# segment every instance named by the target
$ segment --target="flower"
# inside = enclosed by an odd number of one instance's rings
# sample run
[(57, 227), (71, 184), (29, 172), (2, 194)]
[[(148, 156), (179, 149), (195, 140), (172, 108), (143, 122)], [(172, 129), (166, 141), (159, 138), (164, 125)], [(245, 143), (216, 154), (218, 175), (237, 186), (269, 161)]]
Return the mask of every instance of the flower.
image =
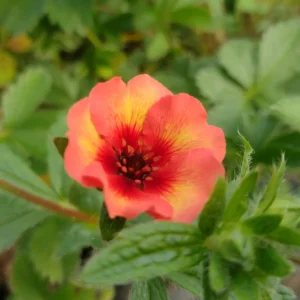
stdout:
[(164, 86), (148, 75), (144, 74), (135, 77), (126, 84), (119, 77), (115, 77), (108, 81), (97, 84), (91, 91), (88, 97), (83, 99), (76, 103), (70, 108), (67, 119), (69, 144), (66, 149), (64, 158), (66, 171), (71, 177), (86, 187), (95, 187), (103, 189), (105, 205), (111, 218), (118, 216), (132, 219), (144, 211), (155, 218), (188, 223), (192, 222), (202, 209), (212, 191), (218, 176), (224, 176), (224, 169), (222, 165), (226, 146), (223, 131), (219, 128), (207, 124), (207, 114), (205, 109), (199, 101), (190, 95), (182, 93), (174, 95)]

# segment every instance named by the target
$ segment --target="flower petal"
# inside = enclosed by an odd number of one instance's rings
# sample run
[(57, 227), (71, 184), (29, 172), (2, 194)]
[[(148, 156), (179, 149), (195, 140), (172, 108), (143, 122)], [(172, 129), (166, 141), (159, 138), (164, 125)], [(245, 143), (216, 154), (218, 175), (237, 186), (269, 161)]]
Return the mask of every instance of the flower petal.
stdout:
[(144, 144), (148, 145), (152, 145), (156, 153), (160, 152), (164, 155), (186, 151), (196, 148), (206, 148), (210, 149), (218, 160), (222, 161), (225, 155), (226, 145), (223, 131), (219, 128), (206, 124), (207, 114), (205, 109), (201, 103), (195, 98), (187, 94), (182, 94), (167, 96), (160, 100), (151, 107), (146, 117), (143, 127)]
[(65, 168), (70, 177), (79, 182), (85, 186), (90, 186), (84, 182), (82, 178), (82, 170), (88, 165), (97, 157), (98, 150), (103, 144), (103, 140), (99, 136), (94, 127), (91, 121), (89, 110), (89, 105), (88, 98), (84, 98), (73, 105), (70, 109), (67, 118), (67, 122), (69, 129), (67, 134), (69, 141), (64, 156)]
[(107, 137), (113, 135), (115, 136), (115, 130), (121, 136), (126, 136), (126, 131), (134, 131), (134, 136), (140, 133), (146, 114), (150, 107), (162, 97), (163, 97), (172, 93), (156, 80), (145, 74), (142, 74), (135, 77), (128, 82), (127, 87), (125, 84), (118, 76), (106, 82), (98, 83), (92, 90), (89, 95), (89, 99), (91, 107), (92, 120), (99, 134)]
[(155, 211), (158, 210), (163, 217), (170, 217), (172, 214), (172, 208), (168, 202), (160, 198), (159, 196), (145, 193), (137, 188), (132, 181), (121, 175), (108, 175), (104, 170), (101, 163), (95, 162), (84, 169), (84, 177), (86, 181), (94, 182), (93, 184), (101, 183), (103, 185), (104, 199), (110, 217), (113, 218), (117, 216), (128, 218), (134, 218), (141, 213), (151, 209)]
[[(172, 221), (189, 223), (193, 221), (202, 209), (207, 201), (213, 189), (218, 176), (224, 176), (224, 169), (221, 163), (215, 158), (210, 150), (201, 148), (203, 149), (193, 149), (185, 153), (181, 153), (173, 156), (171, 160), (162, 168), (158, 171), (151, 174), (153, 180), (148, 182), (147, 183), (145, 190), (151, 193), (155, 193), (160, 195), (170, 203), (173, 208), (173, 214), (171, 218)], [(161, 218), (165, 219), (158, 210), (153, 216), (157, 218)]]

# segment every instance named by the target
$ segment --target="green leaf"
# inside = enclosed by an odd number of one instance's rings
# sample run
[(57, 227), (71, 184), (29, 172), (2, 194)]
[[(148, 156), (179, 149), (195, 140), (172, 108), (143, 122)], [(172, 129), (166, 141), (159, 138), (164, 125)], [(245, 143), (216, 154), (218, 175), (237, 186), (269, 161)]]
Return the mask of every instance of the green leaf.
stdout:
[(55, 201), (57, 200), (57, 195), (29, 168), (23, 160), (11, 152), (11, 151), (7, 146), (2, 144), (0, 147), (0, 158), (1, 156), (0, 165), (0, 179), (36, 196)]
[(253, 278), (253, 277), (246, 273), (242, 271), (238, 271), (232, 279), (231, 281), (230, 294), (235, 298), (233, 299), (246, 300), (259, 300), (259, 289), (257, 284)]
[(58, 241), (55, 248), (53, 256), (58, 259), (64, 257), (65, 255), (73, 253), (79, 251), (84, 248), (91, 246), (96, 248), (100, 248), (103, 244), (103, 242), (97, 229), (98, 228), (88, 228), (85, 224), (79, 223), (72, 223), (67, 226), (64, 226), (58, 235)]
[(269, 28), (264, 34), (261, 42), (259, 54), (259, 58), (258, 79), (264, 84), (268, 83), (277, 84), (282, 82), (289, 78), (293, 73), (295, 62), (299, 59), (300, 39), (300, 19), (293, 19), (288, 21), (279, 23)]
[(66, 148), (68, 144), (68, 138), (62, 137), (55, 137), (53, 141), (57, 150), (62, 157), (64, 157), (64, 153)]
[(251, 172), (244, 178), (236, 189), (231, 198), (225, 210), (223, 220), (225, 222), (234, 222), (239, 220), (244, 214), (247, 210), (248, 206), (247, 200), (248, 194), (252, 193), (256, 185), (257, 177), (258, 176), (257, 172)]
[(274, 169), (272, 176), (266, 189), (260, 201), (257, 211), (257, 213), (260, 213), (265, 211), (271, 206), (275, 199), (277, 194), (277, 191), (282, 180), (285, 172), (285, 160), (283, 155), (279, 166), (275, 168)]
[(244, 87), (247, 88), (253, 84), (255, 76), (256, 68), (254, 60), (255, 48), (254, 43), (248, 40), (230, 40), (222, 46), (218, 54), (218, 57), (221, 64), (232, 77)]
[(33, 263), (35, 267), (43, 277), (49, 278), (49, 281), (53, 283), (57, 283), (61, 282), (69, 275), (73, 272), (75, 268), (79, 263), (79, 253), (77, 252), (66, 255), (61, 258), (56, 257), (54, 253), (55, 253), (56, 246), (59, 240), (59, 234), (62, 229), (66, 226), (66, 221), (54, 217), (48, 219), (36, 229), (33, 233), (29, 242), (29, 252), (30, 258)]
[(149, 61), (156, 61), (166, 56), (170, 48), (169, 45), (169, 43), (166, 37), (163, 33), (159, 32), (151, 39), (151, 41), (146, 49), (146, 55)]
[(47, 283), (41, 278), (35, 269), (28, 257), (25, 253), (25, 251), (18, 251), (14, 258), (11, 275), (11, 282), (12, 290), (13, 294), (23, 300), (43, 300), (47, 297), (48, 291)]
[[(64, 284), (58, 289), (49, 295), (49, 292), (46, 299), (49, 300), (69, 300), (73, 299), (80, 300), (93, 300), (97, 299), (98, 295), (98, 291), (91, 289), (76, 286), (66, 283), (68, 284)], [(106, 291), (101, 291), (101, 299), (105, 300), (106, 298), (104, 292)], [(112, 298), (107, 298), (110, 299)]]
[[(66, 198), (68, 194), (71, 187), (72, 181), (70, 177), (66, 173), (64, 165), (64, 161), (60, 154), (57, 150), (56, 146), (53, 142), (53, 138), (57, 136), (64, 136), (67, 130), (66, 119), (66, 115), (62, 114), (51, 127), (48, 132), (47, 147), (47, 156), (48, 166), (51, 183), (56, 192), (62, 197)], [(63, 139), (63, 147), (65, 143)]]
[(175, 272), (173, 273), (167, 274), (165, 277), (170, 280), (176, 283), (176, 284), (189, 291), (193, 294), (201, 298), (203, 295), (200, 285), (200, 278), (194, 274), (191, 274), (187, 272)]
[(73, 183), (69, 192), (68, 197), (69, 201), (78, 208), (83, 211), (94, 216), (99, 216), (101, 208), (101, 206), (103, 202), (103, 193), (95, 189), (88, 189), (84, 188), (79, 184), (77, 182), (73, 182)]
[(45, 0), (20, 0), (15, 4), (11, 3), (10, 7), (4, 17), (3, 23), (5, 28), (10, 32), (14, 34), (18, 34), (30, 31), (37, 23), (40, 18), (41, 18), (44, 11)]
[(271, 276), (283, 277), (289, 274), (293, 271), (293, 269), (291, 265), (283, 256), (280, 252), (270, 245), (265, 245), (257, 244), (255, 250), (255, 260), (256, 266), (266, 273), (267, 274)]
[(10, 86), (10, 87), (4, 95), (2, 105), (4, 117), (4, 122), (5, 126), (12, 127), (19, 126), (23, 124), (34, 112), (38, 107), (44, 100), (51, 87), (51, 77), (44, 69), (36, 67), (36, 68), (27, 69), (22, 75), (20, 75), (16, 83)]
[(271, 232), (275, 230), (279, 225), (283, 217), (282, 215), (278, 215), (272, 214), (274, 215), (268, 214), (264, 214), (262, 215), (254, 216), (254, 217), (247, 219), (244, 223), (246, 226), (250, 228), (253, 233), (258, 234), (266, 234)]
[(201, 237), (198, 231), (194, 226), (176, 223), (162, 222), (149, 222), (123, 231), (118, 236), (112, 243), (89, 261), (84, 268), (81, 277), (83, 282), (93, 285), (108, 285), (128, 282), (137, 279), (146, 279), (185, 269), (190, 267), (200, 262), (203, 255), (203, 250), (201, 247)]
[(39, 208), (7, 192), (0, 190), (0, 252), (6, 248), (12, 246), (21, 235), (27, 230), (33, 227), (51, 214), (50, 213)]
[(282, 99), (277, 102), (270, 107), (270, 111), (276, 116), (284, 123), (288, 125), (294, 129), (298, 131), (300, 131), (300, 118), (298, 113), (300, 109), (300, 96), (298, 95), (296, 96), (292, 96), (285, 98)]
[[(225, 78), (219, 70), (213, 67), (206, 67), (197, 72), (195, 79), (196, 79), (196, 84), (200, 90), (200, 93), (212, 101), (216, 105), (208, 111), (208, 122), (222, 128), (227, 136), (236, 137), (236, 133), (245, 111), (247, 107), (247, 104), (244, 97), (244, 93), (242, 89)], [(228, 118), (229, 114), (231, 118)]]
[(70, 33), (77, 33), (81, 35), (85, 34), (87, 29), (92, 26), (93, 16), (93, 1), (89, 0), (83, 2), (80, 0), (67, 0), (63, 1), (57, 0), (47, 1), (46, 11), (51, 22), (60, 26), (65, 32)]
[(289, 288), (283, 285), (279, 285), (277, 289), (277, 293), (281, 296), (280, 300), (296, 300), (297, 298), (297, 297), (293, 291)]
[(181, 24), (182, 25), (192, 29), (193, 30), (201, 30), (210, 29), (212, 25), (212, 20), (209, 12), (207, 8), (206, 7), (196, 6), (182, 6), (184, 7), (177, 8), (172, 14), (172, 19), (173, 23)]
[(205, 205), (199, 217), (198, 226), (202, 234), (206, 237), (212, 234), (215, 229), (222, 218), (225, 207), (226, 182), (223, 178), (218, 178), (217, 182), (211, 195), (208, 202)]
[(241, 166), (240, 169), (239, 177), (242, 178), (243, 178), (248, 174), (250, 170), (250, 166), (252, 155), (252, 154), (254, 151), (249, 142), (239, 133), (239, 137), (243, 143), (244, 153)]
[(285, 226), (282, 225), (277, 228), (277, 229), (270, 233), (267, 237), (270, 239), (274, 240), (283, 244), (299, 246), (300, 248), (300, 231), (296, 229), (289, 228)]
[(0, 59), (1, 63), (0, 78), (0, 88), (5, 87), (15, 76), (16, 75), (17, 63), (13, 56), (8, 52), (6, 51), (0, 50)]
[(253, 238), (251, 234), (241, 226), (236, 225), (232, 225), (233, 227), (229, 229), (224, 229), (220, 236), (215, 236), (217, 237), (212, 236), (214, 239), (210, 242), (219, 252), (226, 260), (242, 265), (245, 269), (249, 270), (253, 267), (254, 257), (254, 253)]
[(208, 274), (209, 278), (209, 283), (211, 288), (214, 292), (219, 293), (223, 292), (227, 287), (228, 286), (230, 277), (229, 276), (229, 271), (227, 266), (223, 258), (217, 253), (212, 253), (210, 257), (209, 264)]
[(121, 217), (116, 217), (112, 219), (109, 217), (107, 209), (105, 204), (103, 203), (102, 205), (99, 224), (101, 233), (103, 240), (108, 241), (112, 240), (117, 233), (123, 228), (126, 222), (126, 219)]
[(132, 285), (130, 296), (130, 300), (168, 300), (167, 292), (166, 289), (164, 281), (160, 278), (156, 278), (145, 281), (138, 281), (134, 282), (133, 287)]
[(243, 90), (239, 87), (227, 79), (217, 68), (213, 67), (209, 67), (200, 69), (196, 75), (196, 83), (202, 94), (211, 100), (215, 103), (223, 103), (228, 101), (236, 103), (244, 101)]

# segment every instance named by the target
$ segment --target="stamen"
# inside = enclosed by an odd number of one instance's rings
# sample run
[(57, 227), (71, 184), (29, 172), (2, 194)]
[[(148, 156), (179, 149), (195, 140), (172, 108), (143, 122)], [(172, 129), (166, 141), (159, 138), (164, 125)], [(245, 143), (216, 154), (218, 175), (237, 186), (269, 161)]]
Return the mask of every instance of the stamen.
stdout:
[(152, 171), (157, 171), (161, 168), (158, 167), (152, 167)]
[(161, 158), (161, 156), (157, 156), (153, 158), (153, 161), (156, 162), (160, 160)]
[(123, 137), (122, 139), (122, 145), (124, 148), (127, 144), (125, 139)]
[(127, 151), (129, 155), (132, 155), (134, 152), (134, 148), (132, 146), (128, 145), (127, 147)]
[(134, 168), (130, 167), (128, 169), (129, 172), (133, 172), (134, 170)]
[(153, 179), (153, 178), (149, 176), (144, 179), (147, 181), (152, 181)]
[(143, 156), (144, 161), (145, 160), (147, 160), (151, 158), (154, 154), (154, 152), (151, 152), (146, 154)]
[(127, 173), (128, 171), (126, 166), (122, 166), (121, 169), (122, 172)]
[(141, 174), (142, 172), (143, 171), (139, 170), (134, 173), (136, 176), (137, 176)]
[(116, 162), (116, 164), (120, 169), (122, 166), (120, 162)]
[(122, 161), (123, 165), (126, 165), (127, 163), (127, 162), (126, 158), (123, 158)]
[(143, 172), (150, 172), (151, 171), (151, 167), (148, 165), (144, 166), (141, 170)]
[(137, 184), (141, 184), (143, 182), (141, 180), (137, 179), (133, 181)]

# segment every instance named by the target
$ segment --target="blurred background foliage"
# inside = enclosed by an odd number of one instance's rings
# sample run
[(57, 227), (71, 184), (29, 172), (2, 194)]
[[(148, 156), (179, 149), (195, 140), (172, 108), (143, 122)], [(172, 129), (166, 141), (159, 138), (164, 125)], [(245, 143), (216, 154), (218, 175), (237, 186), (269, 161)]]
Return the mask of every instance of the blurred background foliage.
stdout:
[[(101, 247), (102, 242), (98, 234), (97, 219), (102, 201), (95, 191), (85, 190), (70, 180), (64, 172), (62, 161), (53, 144), (53, 136), (63, 136), (66, 130), (65, 118), (67, 109), (77, 100), (87, 95), (96, 82), (107, 80), (114, 76), (122, 76), (125, 81), (140, 73), (148, 73), (164, 84), (175, 93), (186, 92), (200, 99), (208, 110), (209, 122), (223, 128), (225, 132), (228, 146), (225, 163), (228, 177), (232, 178), (241, 159), (241, 148), (238, 131), (248, 140), (254, 149), (252, 164), (258, 166), (263, 181), (272, 163), (280, 159), (281, 152), (285, 152), (288, 168), (288, 180), (282, 187), (282, 199), (289, 198), (290, 207), (284, 207), (287, 213), (286, 221), (300, 227), (298, 191), (300, 159), (300, 4), (298, 0), (76, 0), (12, 0), (0, 2), (0, 88), (1, 98), (0, 123), (0, 185), (6, 191), (1, 191), (0, 208), (0, 252), (9, 249), (3, 255), (3, 280), (10, 291), (10, 299), (95, 299), (96, 294), (102, 299), (112, 299), (114, 292), (110, 289), (99, 292), (77, 286), (70, 274), (78, 267), (89, 250), (88, 246)], [(63, 209), (73, 209), (91, 217), (85, 223), (68, 220), (21, 199), (26, 198), (34, 203), (35, 196), (58, 204)], [(283, 209), (278, 200), (274, 211)], [(49, 293), (49, 283), (51, 288), (51, 296), (43, 296)], [(16, 247), (11, 246), (18, 240)]]

